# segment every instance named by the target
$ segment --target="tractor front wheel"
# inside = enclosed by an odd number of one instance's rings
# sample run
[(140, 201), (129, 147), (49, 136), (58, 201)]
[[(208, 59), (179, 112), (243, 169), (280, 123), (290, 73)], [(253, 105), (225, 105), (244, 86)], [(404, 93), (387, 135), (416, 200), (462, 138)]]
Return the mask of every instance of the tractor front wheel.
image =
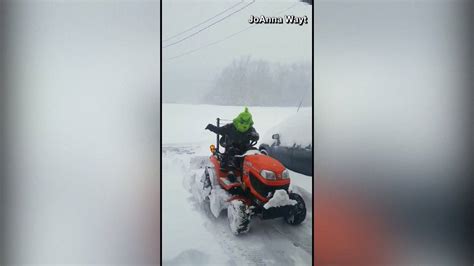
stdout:
[(305, 204), (303, 199), (299, 194), (293, 193), (289, 193), (289, 198), (293, 200), (297, 201), (297, 203), (291, 207), (289, 213), (285, 216), (285, 220), (288, 224), (295, 225), (301, 224), (305, 219), (306, 217), (306, 209)]
[(248, 232), (250, 227), (250, 213), (247, 206), (243, 201), (239, 200), (232, 200), (229, 204), (227, 208), (227, 213), (231, 231), (236, 235), (242, 234)]

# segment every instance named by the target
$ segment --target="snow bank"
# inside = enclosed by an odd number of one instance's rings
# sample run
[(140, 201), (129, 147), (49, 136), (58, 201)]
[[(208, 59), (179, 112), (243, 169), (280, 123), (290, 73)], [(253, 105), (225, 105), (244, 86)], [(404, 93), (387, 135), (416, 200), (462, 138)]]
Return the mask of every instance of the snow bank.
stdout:
[(261, 144), (262, 143), (272, 144), (275, 140), (271, 139), (272, 135), (278, 133), (280, 136), (280, 145), (285, 146), (297, 146), (306, 147), (310, 145), (312, 146), (312, 112), (311, 108), (301, 108), (298, 112), (288, 117), (283, 121), (272, 127), (267, 131), (265, 133), (261, 140)]
[[(163, 253), (163, 261), (168, 262), (167, 264), (171, 265), (175, 262), (187, 262), (189, 258), (185, 254), (191, 255), (197, 252), (203, 256), (209, 259), (204, 262), (211, 264), (216, 264), (227, 259), (221, 247), (215, 244), (215, 240), (213, 234), (204, 228), (206, 221), (199, 211), (199, 207), (189, 199), (190, 194), (189, 189), (194, 181), (199, 183), (202, 171), (193, 171), (189, 168), (192, 155), (186, 152), (187, 149), (174, 149), (163, 154), (162, 163), (163, 177), (162, 225)], [(183, 186), (183, 181), (186, 177), (193, 182)], [(209, 243), (203, 247), (202, 243)]]
[[(216, 134), (204, 129), (208, 123), (216, 124), (216, 117), (222, 118), (227, 120), (231, 120), (244, 110), (244, 106), (225, 106), (203, 105), (169, 104), (163, 104), (162, 130), (163, 138), (163, 145), (177, 144), (204, 143), (202, 151), (209, 155), (209, 145), (216, 143)], [(248, 106), (249, 110), (252, 114), (255, 128), (260, 135), (261, 135), (276, 124), (283, 121), (296, 112), (296, 108), (292, 107), (254, 107)], [(223, 125), (232, 121), (222, 121)], [(311, 132), (311, 127), (308, 131)]]
[(297, 204), (297, 201), (290, 199), (286, 191), (284, 190), (276, 190), (273, 196), (264, 206), (265, 209), (268, 209), (272, 207), (280, 207), (289, 205), (293, 205)]

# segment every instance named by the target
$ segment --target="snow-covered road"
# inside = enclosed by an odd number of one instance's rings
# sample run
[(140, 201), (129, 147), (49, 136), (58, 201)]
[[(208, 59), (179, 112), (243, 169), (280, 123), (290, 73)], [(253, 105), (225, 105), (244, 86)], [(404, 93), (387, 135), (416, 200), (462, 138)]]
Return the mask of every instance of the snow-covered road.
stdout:
[(254, 219), (251, 223), (251, 230), (247, 235), (236, 236), (231, 233), (225, 211), (217, 219), (203, 206), (198, 203), (187, 190), (184, 183), (186, 178), (201, 171), (192, 168), (191, 161), (193, 157), (207, 155), (199, 152), (199, 146), (189, 146), (185, 147), (173, 146), (163, 146), (163, 171), (163, 257), (165, 265), (184, 265), (193, 264), (208, 265), (212, 264), (219, 265), (311, 265), (312, 237), (312, 212), (311, 193), (297, 185), (311, 183), (311, 177), (291, 173), (295, 184), (294, 188), (303, 195), (308, 211), (306, 220), (302, 225), (293, 227), (285, 223), (283, 219), (265, 220)]
[[(164, 265), (312, 265), (312, 178), (294, 172), (290, 173), (293, 189), (303, 196), (307, 209), (307, 218), (300, 226), (289, 226), (283, 219), (263, 220), (256, 218), (251, 221), (250, 232), (240, 236), (232, 235), (225, 210), (217, 219), (211, 214), (209, 209), (199, 204), (187, 189), (186, 181), (194, 174), (202, 174), (203, 169), (197, 169), (191, 162), (195, 157), (210, 156), (209, 145), (215, 142), (215, 135), (204, 130), (205, 124), (213, 122), (218, 115), (225, 118), (230, 118), (241, 111), (239, 107), (206, 106), (163, 104), (162, 190), (162, 231), (163, 259)], [(294, 108), (254, 108), (249, 109), (254, 114), (255, 127), (261, 134), (296, 111)]]

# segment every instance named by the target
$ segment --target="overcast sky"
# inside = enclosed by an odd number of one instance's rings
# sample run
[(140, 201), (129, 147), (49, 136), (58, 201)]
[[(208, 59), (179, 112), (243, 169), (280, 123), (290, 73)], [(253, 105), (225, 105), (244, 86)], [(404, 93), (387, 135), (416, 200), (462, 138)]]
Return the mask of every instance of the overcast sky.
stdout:
[[(250, 54), (254, 59), (262, 59), (274, 62), (288, 63), (305, 61), (311, 63), (311, 40), (312, 36), (311, 23), (311, 6), (297, 1), (257, 1), (241, 11), (188, 39), (182, 42), (163, 49), (163, 98), (178, 96), (187, 100), (191, 97), (198, 97), (205, 91), (209, 89), (217, 74), (234, 59)], [(163, 40), (183, 31), (240, 2), (236, 1), (163, 1)], [(302, 26), (282, 24), (259, 25), (217, 44), (173, 60), (167, 59), (219, 40), (250, 26), (248, 22), (250, 15), (259, 16), (274, 16), (292, 6), (290, 10), (277, 16), (287, 15), (308, 16), (308, 23)], [(246, 1), (224, 14), (229, 14), (251, 2)], [(169, 42), (163, 42), (166, 45), (187, 35), (187, 33)]]

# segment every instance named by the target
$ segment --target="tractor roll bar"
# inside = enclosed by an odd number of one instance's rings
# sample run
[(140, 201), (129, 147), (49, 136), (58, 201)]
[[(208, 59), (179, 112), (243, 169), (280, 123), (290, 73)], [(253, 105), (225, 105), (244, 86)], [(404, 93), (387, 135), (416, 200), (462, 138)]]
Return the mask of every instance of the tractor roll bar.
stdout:
[[(217, 148), (216, 149), (218, 154), (219, 152), (219, 134), (216, 134), (217, 144), (216, 143)], [(220, 118), (217, 118), (217, 126), (219, 129), (220, 125)]]

